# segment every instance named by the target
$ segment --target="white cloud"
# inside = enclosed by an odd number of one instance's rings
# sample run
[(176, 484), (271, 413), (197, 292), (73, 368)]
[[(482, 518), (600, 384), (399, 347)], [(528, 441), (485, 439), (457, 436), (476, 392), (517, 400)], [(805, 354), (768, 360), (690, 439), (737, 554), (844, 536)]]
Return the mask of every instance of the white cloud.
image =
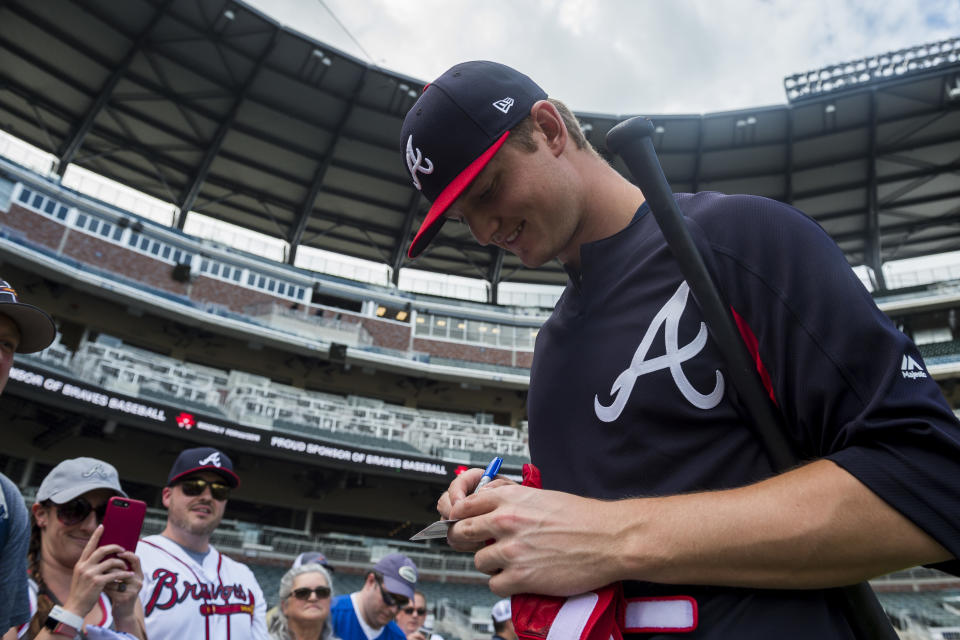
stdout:
[[(550, 93), (566, 101), (574, 110), (616, 114), (702, 113), (784, 103), (783, 77), (838, 62), (960, 35), (960, 4), (952, 0), (891, 0), (881, 3), (870, 0), (647, 0), (419, 0), (415, 3), (397, 0), (277, 0), (251, 0), (253, 4), (280, 21), (348, 53), (421, 80), (429, 81), (457, 62), (477, 58), (498, 60), (527, 72)], [(363, 53), (323, 7), (329, 7), (367, 53)]]

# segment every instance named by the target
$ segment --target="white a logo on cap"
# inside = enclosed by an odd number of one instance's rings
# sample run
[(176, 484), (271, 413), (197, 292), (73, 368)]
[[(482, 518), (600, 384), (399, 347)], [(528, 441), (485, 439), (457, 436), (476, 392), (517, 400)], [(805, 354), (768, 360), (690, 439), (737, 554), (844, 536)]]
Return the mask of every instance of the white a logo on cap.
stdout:
[(219, 452), (213, 452), (207, 457), (203, 459), (198, 462), (199, 465), (211, 465), (221, 467), (222, 465)]
[(88, 478), (94, 475), (98, 475), (102, 478), (107, 478), (108, 474), (106, 470), (102, 464), (98, 463), (93, 465), (93, 466), (81, 475), (85, 478)]
[(417, 575), (416, 570), (412, 567), (407, 565), (399, 567), (398, 572), (399, 576), (408, 582), (413, 583), (417, 583)]
[(408, 138), (406, 149), (406, 162), (412, 178), (414, 186), (419, 190), (423, 190), (422, 189), (417, 173), (430, 174), (433, 172), (433, 165), (432, 161), (424, 157), (422, 153), (418, 148), (414, 149), (412, 141), (412, 133)]
[(512, 98), (508, 97), (499, 100), (492, 103), (494, 107), (505, 114), (507, 114), (516, 101)]

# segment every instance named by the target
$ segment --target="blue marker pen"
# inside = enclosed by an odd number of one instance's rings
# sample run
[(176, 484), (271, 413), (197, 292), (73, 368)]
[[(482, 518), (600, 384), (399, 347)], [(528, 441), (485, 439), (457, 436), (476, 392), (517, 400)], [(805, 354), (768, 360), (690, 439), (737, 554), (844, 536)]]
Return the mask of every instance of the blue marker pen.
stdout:
[(473, 493), (475, 494), (487, 484), (496, 476), (503, 461), (503, 457), (496, 456), (489, 464), (485, 470), (476, 488)]

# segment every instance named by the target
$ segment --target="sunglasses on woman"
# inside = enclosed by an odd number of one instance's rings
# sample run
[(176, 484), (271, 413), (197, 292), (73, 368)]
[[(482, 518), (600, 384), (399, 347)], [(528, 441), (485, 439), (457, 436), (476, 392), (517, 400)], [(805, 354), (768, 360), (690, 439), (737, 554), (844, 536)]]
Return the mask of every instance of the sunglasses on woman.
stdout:
[(204, 490), (209, 487), (213, 498), (218, 501), (224, 501), (228, 499), (230, 492), (230, 488), (226, 483), (215, 481), (209, 481), (198, 478), (194, 478), (181, 481), (177, 483), (186, 496), (194, 497), (203, 494)]
[(292, 590), (290, 595), (299, 600), (305, 601), (308, 600), (311, 594), (315, 594), (317, 598), (321, 600), (330, 597), (331, 591), (328, 586), (318, 586), (314, 588), (304, 587)]
[(56, 512), (58, 520), (65, 526), (71, 526), (76, 525), (85, 521), (91, 512), (95, 513), (97, 524), (102, 523), (107, 506), (106, 502), (94, 508), (88, 500), (82, 497), (78, 497), (63, 504), (56, 506)]
[(424, 607), (417, 608), (413, 607), (407, 607), (402, 610), (406, 615), (411, 616), (415, 614), (419, 616), (425, 616), (427, 609)]

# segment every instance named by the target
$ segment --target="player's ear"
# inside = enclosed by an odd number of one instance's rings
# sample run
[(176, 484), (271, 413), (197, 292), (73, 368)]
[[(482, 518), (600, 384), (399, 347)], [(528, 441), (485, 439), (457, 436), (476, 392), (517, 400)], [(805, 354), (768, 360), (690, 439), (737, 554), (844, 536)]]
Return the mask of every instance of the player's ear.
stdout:
[(171, 495), (172, 495), (172, 488), (168, 486), (169, 487), (163, 487), (162, 492), (162, 503), (164, 507), (169, 508)]
[(537, 127), (544, 137), (548, 148), (556, 156), (563, 152), (567, 142), (568, 136), (567, 130), (562, 117), (556, 107), (548, 100), (540, 100), (534, 104), (531, 110), (531, 115)]

